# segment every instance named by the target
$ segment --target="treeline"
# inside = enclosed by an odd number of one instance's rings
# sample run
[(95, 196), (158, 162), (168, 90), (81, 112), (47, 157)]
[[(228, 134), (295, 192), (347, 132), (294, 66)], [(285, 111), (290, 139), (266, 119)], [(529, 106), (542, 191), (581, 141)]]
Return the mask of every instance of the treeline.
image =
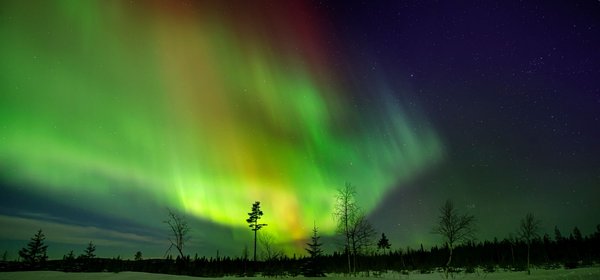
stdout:
[[(600, 262), (600, 224), (595, 233), (582, 237), (580, 232), (576, 227), (573, 234), (566, 238), (559, 235), (552, 239), (547, 233), (541, 237), (533, 239), (530, 246), (530, 261), (533, 266), (549, 269), (564, 267), (569, 269), (583, 266), (587, 266)], [(455, 248), (453, 262), (454, 266), (466, 270), (472, 270), (478, 267), (491, 272), (498, 268), (507, 270), (520, 271), (527, 270), (527, 245), (525, 241), (513, 238), (506, 238), (500, 241), (496, 239), (492, 241), (474, 242), (470, 241)], [(435, 246), (429, 250), (407, 248), (403, 251), (395, 251), (387, 255), (378, 255), (374, 263), (372, 258), (366, 258), (362, 261), (368, 269), (387, 269), (400, 267), (409, 270), (431, 271), (445, 264), (448, 254), (448, 248)]]
[[(42, 257), (30, 262), (24, 260), (18, 261), (0, 261), (0, 270), (5, 271), (34, 270), (49, 270), (71, 272), (111, 272), (130, 271), (210, 277), (233, 276), (290, 276), (305, 275), (311, 271), (310, 267), (318, 263), (319, 271), (326, 273), (348, 273), (346, 253), (320, 254), (318, 258), (278, 256), (266, 261), (253, 261), (247, 257), (229, 257), (209, 258), (194, 256), (160, 259), (141, 259), (141, 252), (136, 253), (135, 260), (123, 260), (119, 258), (96, 258), (90, 250), (93, 246), (91, 242), (86, 253), (74, 258), (72, 252), (64, 256), (62, 260), (48, 260)], [(594, 233), (584, 237), (576, 227), (566, 238), (556, 229), (552, 238), (547, 234), (533, 239), (530, 245), (530, 261), (533, 266), (549, 269), (560, 268), (573, 268), (590, 265), (600, 262), (600, 224)], [(525, 241), (513, 238), (506, 238), (501, 240), (465, 243), (454, 248), (454, 271), (474, 272), (477, 267), (489, 272), (502, 269), (517, 271), (526, 271), (527, 245)], [(371, 252), (358, 255), (356, 263), (356, 274), (376, 275), (385, 271), (396, 271), (402, 273), (415, 270), (425, 274), (441, 270), (447, 261), (448, 247), (425, 249), (421, 247), (415, 249), (408, 248), (401, 250), (377, 251), (373, 247)], [(38, 242), (42, 247), (44, 242)], [(37, 241), (33, 240), (34, 246)]]
[[(439, 217), (432, 225), (433, 233), (442, 237), (442, 244), (426, 250), (422, 247), (416, 249), (390, 250), (391, 245), (385, 234), (377, 241), (377, 232), (367, 218), (366, 212), (357, 204), (355, 187), (348, 183), (337, 192), (333, 215), (337, 221), (336, 232), (339, 251), (332, 254), (325, 254), (322, 249), (317, 224), (313, 224), (313, 234), (305, 249), (309, 256), (287, 256), (278, 248), (272, 236), (261, 229), (270, 225), (259, 222), (264, 214), (259, 201), (254, 202), (245, 221), (254, 235), (252, 256), (245, 246), (241, 257), (226, 257), (208, 258), (189, 255), (186, 249), (191, 230), (185, 216), (168, 209), (168, 217), (165, 223), (169, 228), (167, 258), (143, 260), (141, 251), (136, 252), (133, 260), (97, 258), (94, 253), (96, 248), (91, 240), (83, 253), (76, 257), (72, 250), (60, 260), (48, 260), (44, 234), (39, 230), (31, 239), (27, 246), (19, 251), (19, 260), (10, 262), (6, 261), (6, 251), (0, 266), (0, 271), (31, 270), (50, 270), (88, 272), (106, 271), (111, 272), (128, 271), (214, 277), (225, 276), (292, 276), (301, 275), (314, 277), (323, 276), (327, 273), (339, 273), (350, 275), (379, 274), (386, 271), (397, 271), (403, 273), (416, 270), (425, 273), (441, 271), (447, 279), (455, 272), (474, 272), (476, 268), (483, 268), (487, 273), (499, 269), (531, 272), (530, 267), (535, 266), (550, 269), (561, 267), (572, 268), (600, 263), (600, 224), (593, 234), (584, 237), (576, 226), (566, 238), (555, 226), (553, 239), (548, 234), (540, 235), (541, 223), (532, 213), (527, 213), (520, 221), (517, 231), (503, 240), (475, 242), (476, 217), (463, 213), (448, 199), (439, 210)], [(260, 260), (257, 251), (262, 250)]]

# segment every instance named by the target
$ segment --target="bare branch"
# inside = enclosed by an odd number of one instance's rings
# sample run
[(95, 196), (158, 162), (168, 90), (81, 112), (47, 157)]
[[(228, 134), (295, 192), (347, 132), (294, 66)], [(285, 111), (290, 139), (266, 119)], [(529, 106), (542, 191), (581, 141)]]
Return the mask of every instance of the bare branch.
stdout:
[(185, 257), (183, 252), (185, 243), (190, 239), (189, 234), (190, 228), (187, 222), (184, 217), (174, 212), (167, 208), (168, 212), (168, 220), (164, 221), (164, 223), (168, 224), (171, 231), (171, 235), (168, 239), (170, 243), (170, 245), (165, 254), (166, 256), (173, 247), (176, 248), (181, 258)]

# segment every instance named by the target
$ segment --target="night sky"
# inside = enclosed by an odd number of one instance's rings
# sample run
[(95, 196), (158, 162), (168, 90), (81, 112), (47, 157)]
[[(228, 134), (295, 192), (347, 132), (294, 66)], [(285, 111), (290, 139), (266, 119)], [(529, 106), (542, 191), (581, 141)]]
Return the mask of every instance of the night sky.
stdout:
[(440, 245), (440, 237), (431, 234), (441, 204), (451, 198), (460, 211), (476, 216), (479, 240), (503, 238), (516, 231), (520, 219), (530, 211), (542, 221), (542, 231), (552, 234), (556, 225), (566, 236), (577, 225), (584, 235), (594, 232), (600, 219), (600, 1), (584, 1), (341, 1), (1, 1), (0, 15), (0, 251), (8, 250), (10, 259), (40, 227), (46, 233), (50, 258), (59, 258), (72, 249), (79, 255), (90, 240), (96, 244), (98, 256), (131, 258), (138, 249), (147, 257), (163, 257), (168, 246), (167, 207), (185, 215), (193, 228), (187, 254), (239, 256), (253, 236), (245, 221), (254, 201), (261, 200), (265, 229), (287, 253), (301, 253), (314, 222), (318, 227), (333, 251), (335, 190), (349, 182), (356, 186), (358, 202), (378, 232), (385, 232), (394, 248)]

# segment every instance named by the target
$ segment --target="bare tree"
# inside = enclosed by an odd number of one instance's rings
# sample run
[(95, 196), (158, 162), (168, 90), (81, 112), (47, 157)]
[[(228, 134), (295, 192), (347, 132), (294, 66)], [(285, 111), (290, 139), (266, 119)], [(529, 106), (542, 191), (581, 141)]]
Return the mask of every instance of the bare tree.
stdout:
[(260, 246), (261, 244), (262, 254), (263, 260), (268, 261), (279, 258), (283, 255), (282, 251), (276, 248), (275, 243), (275, 239), (271, 233), (265, 232), (260, 235), (259, 240)]
[(460, 214), (451, 201), (447, 200), (445, 204), (439, 209), (440, 213), (438, 220), (437, 226), (434, 228), (433, 233), (442, 235), (445, 244), (449, 250), (449, 257), (447, 262), (445, 265), (445, 277), (448, 278), (449, 267), (452, 260), (454, 246), (458, 243), (467, 241), (473, 238), (475, 230), (474, 225), (475, 220), (472, 215), (464, 214)]
[(519, 236), (522, 240), (526, 242), (527, 248), (527, 267), (528, 275), (530, 275), (530, 249), (531, 243), (535, 238), (539, 237), (538, 232), (540, 228), (541, 221), (536, 219), (532, 213), (528, 213), (521, 221), (519, 231)]
[(168, 224), (171, 231), (171, 235), (169, 237), (170, 246), (165, 253), (166, 256), (173, 247), (176, 248), (179, 254), (182, 259), (185, 257), (183, 252), (185, 243), (190, 239), (189, 234), (190, 228), (185, 218), (167, 208), (168, 212), (168, 219), (164, 223)]
[(350, 257), (350, 253), (353, 225), (359, 210), (355, 200), (356, 193), (355, 188), (350, 183), (346, 183), (344, 188), (338, 190), (336, 197), (336, 203), (334, 211), (334, 216), (337, 220), (337, 232), (344, 237), (344, 250), (347, 256), (348, 269), (348, 273), (352, 273)]
[(374, 244), (374, 237), (376, 234), (376, 232), (370, 223), (367, 219), (365, 213), (361, 213), (351, 222), (350, 241), (353, 258), (353, 273), (357, 274), (356, 273), (356, 269), (357, 265), (356, 260), (357, 255), (364, 253), (367, 248)]
[(509, 235), (507, 239), (506, 239), (508, 242), (510, 246), (511, 251), (511, 255), (512, 265), (514, 268), (515, 264), (514, 248), (517, 244), (517, 238), (511, 233), (509, 233)]

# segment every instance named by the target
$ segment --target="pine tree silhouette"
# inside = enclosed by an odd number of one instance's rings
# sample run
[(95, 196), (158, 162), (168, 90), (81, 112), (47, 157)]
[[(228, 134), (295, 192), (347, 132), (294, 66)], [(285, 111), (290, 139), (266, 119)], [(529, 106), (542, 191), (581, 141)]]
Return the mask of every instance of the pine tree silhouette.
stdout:
[(309, 247), (304, 249), (309, 253), (310, 257), (307, 262), (303, 269), (303, 275), (306, 277), (323, 277), (325, 276), (322, 270), (320, 262), (321, 257), (324, 251), (321, 249), (322, 243), (319, 243), (320, 236), (318, 234), (318, 229), (314, 223), (313, 230), (313, 234), (311, 238), (311, 242), (306, 244)]
[(563, 237), (560, 231), (557, 226), (555, 226), (554, 231), (555, 237), (555, 241), (562, 241), (563, 239)]
[(388, 239), (387, 238), (383, 232), (381, 238), (377, 243), (378, 249), (383, 249), (385, 255), (385, 250), (387, 249), (389, 250), (391, 246)]
[(579, 227), (574, 227), (573, 232), (574, 239), (578, 242), (582, 241), (582, 236), (581, 231), (577, 228)]
[(88, 245), (84, 251), (84, 257), (88, 259), (92, 259), (93, 258), (96, 256), (94, 253), (96, 249), (96, 247), (91, 240), (88, 244)]
[(47, 261), (47, 250), (48, 246), (44, 244), (45, 236), (41, 229), (31, 238), (31, 239), (26, 248), (22, 248), (19, 252), (19, 256), (30, 266), (34, 267), (40, 263)]
[(134, 256), (134, 260), (136, 261), (140, 261), (144, 259), (142, 257), (142, 253), (141, 251), (137, 251)]
[(262, 217), (263, 213), (260, 209), (260, 203), (261, 202), (257, 201), (252, 205), (252, 209), (250, 213), (248, 213), (249, 217), (246, 221), (249, 225), (249, 226), (254, 233), (254, 255), (253, 257), (255, 263), (256, 261), (256, 255), (257, 235), (257, 231), (261, 229), (263, 227), (268, 225), (266, 224), (259, 224), (258, 221)]

